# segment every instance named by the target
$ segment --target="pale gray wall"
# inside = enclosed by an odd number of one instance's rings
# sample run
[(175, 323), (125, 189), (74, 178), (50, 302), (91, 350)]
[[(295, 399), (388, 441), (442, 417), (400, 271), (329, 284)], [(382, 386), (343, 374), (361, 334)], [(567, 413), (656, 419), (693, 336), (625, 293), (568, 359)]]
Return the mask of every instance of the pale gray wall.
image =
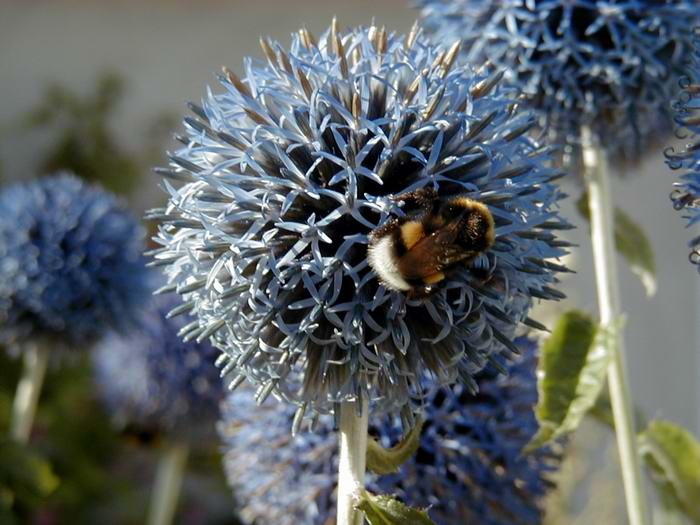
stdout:
[[(162, 112), (181, 112), (187, 100), (199, 100), (221, 65), (239, 68), (245, 55), (259, 55), (258, 36), (263, 33), (288, 42), (288, 34), (304, 25), (318, 34), (336, 14), (342, 25), (367, 23), (373, 18), (393, 29), (408, 30), (416, 15), (402, 0), (340, 0), (196, 2), (80, 1), (4, 1), (0, 1), (0, 154), (7, 176), (18, 178), (30, 175), (36, 164), (36, 142), (16, 139), (9, 124), (39, 99), (46, 82), (57, 80), (82, 91), (90, 88), (99, 70), (114, 69), (128, 78), (128, 101), (118, 115), (117, 124), (120, 134), (133, 145), (138, 145), (145, 120)], [(649, 414), (667, 418), (700, 430), (700, 368), (697, 350), (700, 334), (697, 327), (700, 276), (687, 261), (685, 242), (690, 236), (668, 202), (671, 180), (659, 154), (652, 157), (640, 171), (614, 183), (617, 202), (646, 228), (659, 255), (659, 293), (649, 300), (634, 276), (621, 267), (623, 295), (627, 313), (628, 356), (635, 399)], [(572, 235), (582, 246), (573, 262), (579, 273), (564, 282), (570, 304), (596, 311), (590, 252), (585, 228)], [(152, 193), (138, 204), (154, 199), (159, 193)], [(575, 185), (568, 190), (576, 195)]]

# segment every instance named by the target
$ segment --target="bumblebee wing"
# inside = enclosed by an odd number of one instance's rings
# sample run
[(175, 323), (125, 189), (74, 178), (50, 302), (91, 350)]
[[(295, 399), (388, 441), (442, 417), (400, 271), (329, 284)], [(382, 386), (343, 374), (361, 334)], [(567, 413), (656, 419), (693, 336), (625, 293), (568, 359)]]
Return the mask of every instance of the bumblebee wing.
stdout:
[(470, 253), (465, 251), (457, 245), (453, 244), (455, 235), (451, 228), (444, 228), (422, 239), (398, 260), (399, 271), (409, 280), (425, 278), (441, 272), (446, 268), (468, 257)]

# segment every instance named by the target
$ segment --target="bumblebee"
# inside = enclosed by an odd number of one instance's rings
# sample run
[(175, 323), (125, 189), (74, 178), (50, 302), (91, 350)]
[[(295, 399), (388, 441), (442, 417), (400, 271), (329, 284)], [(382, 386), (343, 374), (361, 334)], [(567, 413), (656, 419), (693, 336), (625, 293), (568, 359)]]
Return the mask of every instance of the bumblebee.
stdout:
[(481, 254), (490, 248), (495, 240), (495, 224), (493, 216), (485, 204), (463, 196), (440, 198), (434, 188), (425, 188), (399, 195), (395, 199), (404, 203), (405, 217), (393, 219), (370, 233), (368, 253), (369, 263), (383, 285), (392, 290), (404, 292), (411, 296), (425, 297), (434, 291), (435, 285), (445, 279), (458, 264), (469, 265)]

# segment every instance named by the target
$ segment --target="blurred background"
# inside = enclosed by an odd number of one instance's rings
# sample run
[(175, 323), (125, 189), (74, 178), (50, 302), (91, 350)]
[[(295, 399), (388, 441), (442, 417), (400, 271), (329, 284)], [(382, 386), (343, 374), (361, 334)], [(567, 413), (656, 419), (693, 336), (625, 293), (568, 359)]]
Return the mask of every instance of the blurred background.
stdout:
[[(223, 64), (239, 72), (245, 56), (259, 57), (258, 36), (266, 34), (287, 44), (291, 32), (304, 27), (319, 35), (336, 15), (341, 26), (367, 24), (373, 19), (393, 30), (407, 32), (417, 15), (406, 0), (293, 0), (227, 0), (165, 0), (112, 2), (105, 0), (0, 1), (0, 182), (27, 180), (66, 166), (124, 196), (136, 213), (163, 202), (164, 196), (149, 168), (166, 163), (164, 152), (171, 146), (187, 101), (200, 101), (208, 85), (217, 90), (215, 75)], [(631, 385), (637, 407), (649, 417), (663, 417), (700, 433), (700, 376), (699, 279), (696, 269), (688, 263), (686, 243), (691, 236), (668, 200), (672, 179), (659, 150), (638, 169), (614, 180), (615, 202), (640, 224), (648, 234), (657, 256), (658, 293), (648, 299), (638, 279), (624, 267), (620, 268), (626, 323), (627, 351)], [(80, 358), (48, 375), (34, 437), (43, 453), (51, 458), (59, 485), (26, 519), (34, 523), (93, 523), (102, 516), (110, 523), (141, 523), (155, 464), (153, 451), (158, 445), (110, 431), (109, 418), (93, 397), (88, 364)], [(570, 448), (585, 455), (594, 450), (599, 461), (580, 460), (576, 453), (566, 462), (558, 492), (551, 497), (549, 520), (553, 523), (625, 523), (619, 513), (623, 507), (614, 447), (608, 429), (590, 421), (577, 435)], [(217, 447), (192, 458), (179, 519), (182, 523), (235, 523), (233, 500), (223, 480)], [(567, 264), (578, 272), (563, 281), (568, 305), (543, 306), (538, 318), (551, 322), (567, 306), (596, 311), (587, 228), (570, 202), (563, 211), (580, 228), (569, 235), (581, 247)], [(5, 427), (20, 365), (2, 355), (0, 367), (0, 423)], [(578, 198), (579, 187), (569, 180), (565, 191)]]

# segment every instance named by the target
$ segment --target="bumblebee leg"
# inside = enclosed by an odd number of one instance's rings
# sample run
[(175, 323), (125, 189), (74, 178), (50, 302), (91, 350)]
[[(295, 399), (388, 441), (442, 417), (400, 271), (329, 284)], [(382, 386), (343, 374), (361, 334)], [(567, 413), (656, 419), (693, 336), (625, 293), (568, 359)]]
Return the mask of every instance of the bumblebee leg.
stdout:
[(438, 272), (424, 278), (423, 280), (426, 285), (432, 285), (437, 283), (445, 279), (446, 275), (442, 272)]
[(435, 290), (434, 286), (427, 285), (422, 286), (417, 286), (408, 291), (406, 294), (409, 299), (424, 299), (430, 296)]

